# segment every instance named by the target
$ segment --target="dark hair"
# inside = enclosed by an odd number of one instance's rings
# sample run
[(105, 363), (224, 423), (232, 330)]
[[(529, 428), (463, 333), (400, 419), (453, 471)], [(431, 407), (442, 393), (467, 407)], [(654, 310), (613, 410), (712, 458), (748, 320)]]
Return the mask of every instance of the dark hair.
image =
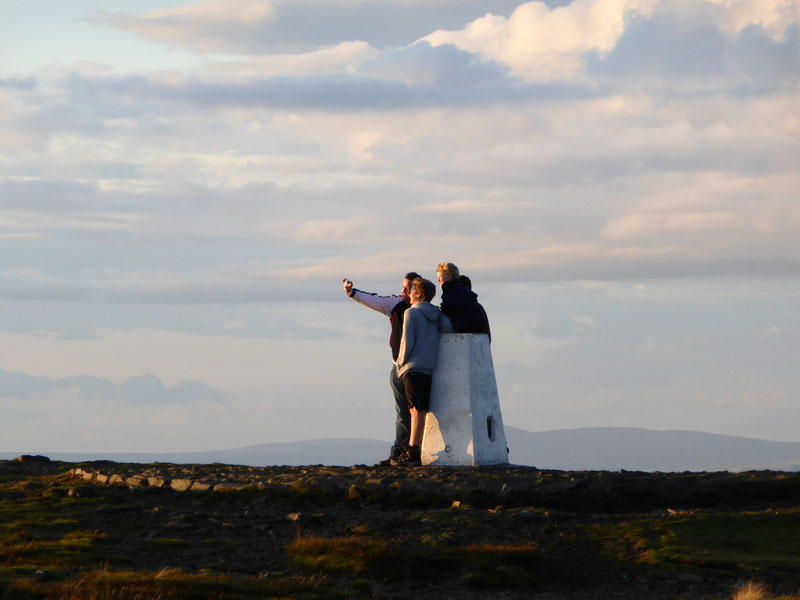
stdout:
[(418, 273), (414, 272), (410, 272), (405, 275), (405, 279), (407, 279), (413, 282), (416, 279), (421, 277)]
[(472, 286), (470, 278), (465, 275), (459, 275), (458, 279), (457, 280), (459, 284), (471, 290)]
[(414, 279), (413, 283), (419, 287), (417, 288), (422, 290), (426, 302), (430, 302), (435, 298), (436, 292), (436, 286), (430, 281), (420, 277)]

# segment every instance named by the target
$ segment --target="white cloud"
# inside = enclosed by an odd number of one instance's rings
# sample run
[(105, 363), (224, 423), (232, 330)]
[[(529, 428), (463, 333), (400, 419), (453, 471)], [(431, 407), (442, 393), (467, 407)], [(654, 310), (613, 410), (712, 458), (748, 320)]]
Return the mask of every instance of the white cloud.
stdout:
[[(762, 75), (754, 64), (765, 65), (763, 59), (751, 60), (754, 54), (770, 54), (775, 65), (770, 67), (771, 71), (789, 70), (787, 77), (797, 77), (796, 38), (786, 39), (787, 32), (800, 21), (796, 0), (770, 0), (764, 3), (753, 0), (702, 0), (698, 2), (678, 2), (659, 0), (575, 0), (564, 6), (550, 8), (543, 2), (533, 1), (522, 4), (507, 18), (490, 13), (456, 30), (439, 30), (422, 38), (434, 45), (453, 44), (462, 49), (508, 66), (515, 76), (529, 80), (578, 79), (588, 76), (593, 79), (600, 73), (594, 68), (586, 69), (588, 56), (592, 59), (590, 66), (611, 56), (612, 71), (637, 69), (632, 75), (640, 77), (647, 65), (661, 65), (649, 74), (656, 78), (667, 67), (676, 76), (682, 68), (691, 76), (709, 77), (716, 81), (739, 71), (752, 77)], [(759, 39), (759, 33), (747, 36), (749, 26), (769, 37), (771, 45)]]
[(724, 30), (737, 34), (747, 27), (753, 25), (760, 27), (767, 31), (776, 39), (782, 39), (788, 27), (797, 23), (800, 18), (800, 8), (795, 0), (707, 0), (720, 7), (720, 20)]
[(115, 28), (134, 32), (157, 41), (178, 45), (186, 45), (198, 52), (225, 52), (225, 45), (220, 43), (220, 35), (225, 32), (232, 36), (234, 31), (243, 29), (252, 30), (274, 19), (276, 8), (269, 2), (258, 0), (207, 0), (181, 6), (151, 11), (140, 16), (119, 14), (113, 14), (106, 11), (96, 11), (86, 16), (89, 20), (104, 23)]
[(518, 201), (510, 202), (482, 201), (466, 199), (461, 199), (448, 202), (440, 202), (428, 203), (414, 207), (414, 210), (422, 212), (443, 213), (457, 214), (462, 215), (466, 213), (490, 213), (509, 208), (519, 207), (521, 203)]
[(324, 220), (312, 219), (304, 222), (296, 229), (290, 231), (289, 236), (296, 239), (309, 242), (320, 241), (330, 241), (345, 242), (354, 238), (360, 230), (367, 229), (372, 225), (372, 218), (359, 217), (351, 219), (334, 219)]
[(472, 22), (460, 31), (437, 31), (423, 38), (434, 45), (452, 44), (509, 66), (515, 75), (531, 80), (568, 79), (580, 74), (583, 55), (588, 52), (607, 53), (612, 49), (624, 31), (626, 21), (637, 16), (650, 14), (655, 0), (576, 0), (566, 6), (550, 8), (542, 2), (535, 1), (521, 4), (508, 19), (490, 14)]
[(335, 45), (344, 41), (362, 41), (378, 48), (405, 46), (441, 25), (455, 28), (486, 13), (489, 8), (497, 14), (509, 14), (520, 0), (493, 0), (489, 7), (485, 0), (433, 1), (422, 2), (402, 0), (371, 2), (359, 0), (344, 0), (334, 3), (327, 0), (276, 0), (260, 2), (237, 0), (238, 7), (225, 0), (210, 0), (138, 15), (97, 11), (89, 15), (87, 19), (164, 43), (202, 53), (224, 53), (267, 54), (275, 52), (302, 52), (310, 48)]
[(611, 222), (606, 226), (603, 232), (606, 237), (614, 239), (619, 239), (635, 237), (642, 237), (669, 232), (696, 232), (700, 233), (717, 230), (738, 230), (743, 228), (747, 221), (739, 215), (721, 212), (704, 212), (690, 213), (673, 212), (666, 214), (641, 213), (627, 215)]
[(154, 10), (144, 15), (143, 19), (152, 21), (163, 20), (168, 20), (172, 18), (188, 18), (203, 22), (210, 22), (231, 21), (238, 24), (247, 25), (260, 22), (274, 17), (275, 7), (269, 2), (262, 0), (227, 0), (223, 3), (216, 0), (206, 0), (172, 8)]
[(246, 80), (283, 75), (296, 77), (336, 73), (353, 73), (367, 61), (375, 59), (379, 54), (379, 50), (362, 41), (345, 41), (332, 46), (299, 53), (283, 54), (213, 63), (201, 69), (201, 74), (207, 79)]

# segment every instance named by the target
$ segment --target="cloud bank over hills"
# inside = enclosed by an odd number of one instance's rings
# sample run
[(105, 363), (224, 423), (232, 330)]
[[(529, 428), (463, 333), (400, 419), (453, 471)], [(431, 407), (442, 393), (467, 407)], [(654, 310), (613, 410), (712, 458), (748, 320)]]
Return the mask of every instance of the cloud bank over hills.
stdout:
[(110, 380), (89, 376), (74, 376), (61, 379), (53, 379), (42, 376), (34, 376), (19, 372), (9, 372), (0, 368), (0, 397), (9, 398), (28, 398), (32, 396), (60, 390), (77, 389), (82, 396), (111, 401), (121, 399), (131, 403), (142, 402), (146, 403), (175, 402), (189, 402), (199, 400), (222, 400), (221, 394), (198, 381), (184, 381), (175, 386), (167, 387), (159, 378), (152, 374), (129, 377), (122, 385), (117, 386)]

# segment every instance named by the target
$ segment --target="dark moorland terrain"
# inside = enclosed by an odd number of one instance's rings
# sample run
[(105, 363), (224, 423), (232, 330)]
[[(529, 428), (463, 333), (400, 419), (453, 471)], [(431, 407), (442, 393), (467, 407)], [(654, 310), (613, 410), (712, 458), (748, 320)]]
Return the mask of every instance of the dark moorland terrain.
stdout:
[(323, 467), (256, 467), (221, 465), (126, 464), (109, 462), (65, 463), (36, 456), (0, 462), (0, 598), (104, 599), (407, 598), (475, 599), (479, 598), (590, 599), (731, 599), (737, 587), (750, 580), (765, 584), (774, 598), (795, 598), (800, 588), (800, 474), (763, 471), (739, 473), (672, 473), (547, 471), (518, 466), (461, 468)]

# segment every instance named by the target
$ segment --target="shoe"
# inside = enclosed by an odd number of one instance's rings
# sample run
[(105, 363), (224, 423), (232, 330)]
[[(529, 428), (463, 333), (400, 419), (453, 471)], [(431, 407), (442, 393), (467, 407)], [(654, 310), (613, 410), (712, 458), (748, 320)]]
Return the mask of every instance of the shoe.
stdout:
[(378, 462), (375, 466), (389, 466), (394, 465), (392, 461), (397, 459), (400, 456), (406, 451), (407, 447), (398, 449), (393, 446), (389, 457), (385, 459)]
[(394, 466), (421, 466), (421, 452), (419, 446), (411, 446), (402, 453), (398, 457), (392, 458), (390, 464)]

